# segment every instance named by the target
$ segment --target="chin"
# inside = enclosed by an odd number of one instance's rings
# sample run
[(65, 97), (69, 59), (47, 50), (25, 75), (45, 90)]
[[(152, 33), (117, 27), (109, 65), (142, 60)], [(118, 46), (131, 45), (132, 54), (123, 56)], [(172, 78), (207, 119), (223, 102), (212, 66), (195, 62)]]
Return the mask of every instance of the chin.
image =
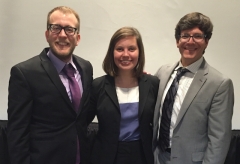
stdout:
[(193, 54), (186, 53), (182, 55), (184, 59), (185, 58), (188, 59), (192, 59), (196, 57), (196, 56), (197, 55)]
[(65, 52), (67, 51), (56, 51), (56, 54), (59, 56), (68, 56), (69, 55), (69, 51)]

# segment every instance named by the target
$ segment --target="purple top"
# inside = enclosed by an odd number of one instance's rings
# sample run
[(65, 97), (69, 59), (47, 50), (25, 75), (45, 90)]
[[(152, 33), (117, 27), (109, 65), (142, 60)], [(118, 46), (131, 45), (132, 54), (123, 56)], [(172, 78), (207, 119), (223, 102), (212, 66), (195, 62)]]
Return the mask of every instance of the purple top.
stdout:
[(139, 140), (140, 136), (139, 121), (138, 117), (139, 103), (139, 94), (138, 85), (137, 87), (129, 88), (124, 88), (116, 87), (116, 90), (118, 98), (120, 109), (121, 115), (120, 130), (119, 141), (130, 141)]

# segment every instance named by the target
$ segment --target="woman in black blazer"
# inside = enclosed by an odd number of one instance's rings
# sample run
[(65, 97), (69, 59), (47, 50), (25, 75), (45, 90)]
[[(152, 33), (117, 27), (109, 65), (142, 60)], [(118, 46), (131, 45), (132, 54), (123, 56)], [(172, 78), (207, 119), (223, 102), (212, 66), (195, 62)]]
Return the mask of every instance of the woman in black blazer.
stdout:
[(107, 53), (103, 62), (103, 68), (107, 75), (97, 78), (93, 81), (90, 104), (90, 110), (93, 116), (97, 115), (99, 128), (92, 152), (91, 161), (94, 164), (153, 164), (152, 139), (153, 128), (152, 128), (153, 114), (158, 91), (159, 79), (150, 75), (144, 74), (143, 71), (145, 60), (144, 49), (140, 33), (134, 27), (123, 27), (115, 32), (111, 39)]

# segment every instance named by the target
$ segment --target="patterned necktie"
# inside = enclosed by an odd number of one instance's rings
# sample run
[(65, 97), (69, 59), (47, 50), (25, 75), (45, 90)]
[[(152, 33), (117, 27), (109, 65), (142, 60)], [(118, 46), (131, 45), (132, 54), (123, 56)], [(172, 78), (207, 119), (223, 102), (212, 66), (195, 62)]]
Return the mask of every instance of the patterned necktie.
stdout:
[(162, 110), (162, 114), (160, 128), (159, 136), (159, 140), (158, 140), (160, 148), (163, 152), (169, 147), (170, 139), (170, 131), (171, 119), (173, 107), (174, 102), (175, 98), (178, 88), (179, 81), (182, 76), (188, 71), (187, 69), (179, 68), (177, 71), (176, 77), (174, 79), (166, 95), (163, 105)]
[(81, 98), (80, 88), (78, 83), (75, 78), (74, 73), (76, 72), (72, 65), (73, 64), (66, 64), (63, 69), (63, 71), (66, 75), (69, 81), (69, 86), (71, 94), (72, 103), (76, 112), (78, 112), (79, 107)]

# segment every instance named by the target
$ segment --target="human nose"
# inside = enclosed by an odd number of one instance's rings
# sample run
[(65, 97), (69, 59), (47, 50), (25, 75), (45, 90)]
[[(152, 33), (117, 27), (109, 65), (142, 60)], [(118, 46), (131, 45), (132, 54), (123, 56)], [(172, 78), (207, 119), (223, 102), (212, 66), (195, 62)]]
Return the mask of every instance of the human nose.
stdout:
[(194, 37), (193, 36), (189, 36), (188, 42), (195, 42)]
[(129, 55), (129, 53), (127, 49), (126, 48), (123, 52), (122, 56), (124, 57), (128, 57)]
[(64, 28), (62, 28), (59, 33), (59, 36), (67, 36), (65, 32)]

